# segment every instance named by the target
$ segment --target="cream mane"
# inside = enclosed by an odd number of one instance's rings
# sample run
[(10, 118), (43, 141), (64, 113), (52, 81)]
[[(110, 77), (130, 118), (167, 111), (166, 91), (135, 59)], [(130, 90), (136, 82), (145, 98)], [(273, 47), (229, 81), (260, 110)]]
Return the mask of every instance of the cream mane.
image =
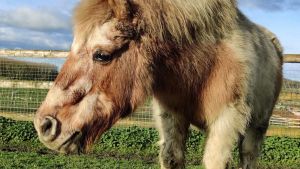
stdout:
[(166, 40), (171, 40), (180, 44), (184, 41), (191, 43), (197, 42), (203, 44), (210, 42), (214, 43), (227, 35), (235, 24), (237, 16), (236, 1), (234, 0), (184, 0), (147, 0), (140, 2), (140, 0), (136, 0), (134, 1), (140, 5), (140, 11), (142, 19), (145, 23), (145, 30), (149, 36), (158, 38), (160, 42), (164, 42)]
[[(166, 41), (171, 41), (176, 44), (182, 44), (182, 42), (206, 44), (209, 43), (215, 43), (224, 37), (226, 37), (232, 29), (236, 22), (237, 14), (237, 4), (235, 0), (185, 0), (187, 1), (179, 0), (130, 0), (133, 15), (138, 17), (139, 19), (137, 27), (137, 32), (142, 34), (152, 39), (155, 39), (162, 43)], [(109, 6), (107, 0), (82, 0), (77, 6), (74, 11), (74, 16), (73, 20), (74, 26), (74, 34), (83, 38), (90, 32), (96, 24), (100, 24), (106, 21), (112, 17), (112, 11)]]

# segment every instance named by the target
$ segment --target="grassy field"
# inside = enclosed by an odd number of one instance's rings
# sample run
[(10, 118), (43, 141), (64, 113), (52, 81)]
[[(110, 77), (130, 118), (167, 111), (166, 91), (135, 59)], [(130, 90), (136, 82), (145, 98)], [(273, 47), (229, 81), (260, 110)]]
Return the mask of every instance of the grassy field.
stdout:
[(295, 92), (281, 91), (279, 98), (279, 99), (284, 100), (291, 100), (300, 102), (300, 93)]
[[(0, 151), (0, 168), (8, 169), (15, 168), (25, 168), (46, 169), (44, 168), (60, 169), (64, 168), (81, 169), (85, 168), (86, 169), (90, 168), (93, 169), (99, 168), (100, 169), (160, 169), (160, 165), (157, 163), (145, 161), (137, 159), (132, 159), (108, 157), (101, 157), (93, 155), (70, 155), (66, 156), (62, 155), (56, 155), (42, 154), (34, 152), (6, 151)], [(204, 169), (204, 167), (200, 165), (201, 166), (192, 165), (188, 165), (185, 169)]]
[(293, 138), (300, 138), (300, 129), (298, 128), (289, 128), (285, 126), (270, 126), (268, 130), (266, 135), (268, 136), (272, 136), (276, 135), (281, 136), (287, 136)]
[[(0, 117), (0, 168), (159, 168), (158, 161), (158, 152), (159, 148), (157, 144), (158, 138), (158, 134), (157, 130), (147, 128), (133, 127), (125, 127), (113, 128), (105, 132), (99, 141), (89, 153), (74, 154), (66, 155), (61, 155), (45, 147), (38, 139), (32, 122), (20, 122)], [(276, 168), (293, 169), (300, 168), (300, 140), (298, 139), (287, 137), (272, 136), (267, 138), (263, 146), (262, 155), (259, 163), (261, 168)], [(186, 168), (195, 169), (202, 169), (201, 163), (204, 151), (205, 139), (205, 133), (198, 131), (190, 130), (188, 138), (186, 142)], [(233, 152), (232, 166), (240, 166), (238, 159), (238, 151), (237, 145)]]
[[(160, 169), (160, 165), (156, 162), (151, 162), (138, 159), (134, 159), (123, 157), (109, 157), (93, 155), (59, 155), (43, 154), (35, 152), (9, 151), (0, 150), (0, 168), (6, 169), (17, 168), (28, 168), (43, 169), (47, 168), (56, 169), (70, 169), (68, 168), (77, 169), (131, 169)], [(276, 166), (272, 167), (268, 166), (261, 166), (257, 169), (269, 169), (273, 168), (280, 169), (296, 169), (299, 167), (286, 167)], [(186, 165), (185, 169), (206, 169), (201, 165)], [(240, 167), (232, 167), (232, 169), (237, 169)]]
[[(43, 169), (47, 168), (60, 169), (65, 169), (72, 168), (76, 169), (89, 168), (94, 169), (98, 168), (103, 169), (158, 169), (160, 168), (157, 157), (158, 147), (153, 150), (139, 150), (136, 148), (128, 147), (129, 151), (124, 149), (124, 147), (108, 148), (109, 149), (96, 147), (93, 153), (87, 154), (80, 154), (62, 155), (47, 149), (40, 143), (32, 143), (28, 142), (16, 143), (13, 142), (5, 145), (0, 143), (0, 168), (8, 169), (15, 168), (30, 168)], [(191, 153), (189, 151), (185, 154), (187, 159), (186, 166), (187, 169), (205, 169), (201, 163), (202, 155)], [(279, 165), (272, 162), (268, 162), (260, 161), (259, 169), (269, 169), (273, 168), (280, 169), (298, 169), (300, 165), (294, 162)], [(234, 159), (237, 159), (237, 153), (234, 154)], [(233, 166), (237, 166), (237, 162), (233, 162)], [(237, 169), (238, 167), (232, 167)]]
[(151, 163), (136, 159), (130, 160), (132, 159), (124, 159), (109, 157), (100, 157), (93, 155), (70, 155), (68, 156), (60, 155), (42, 154), (34, 152), (9, 151), (8, 151), (0, 151), (0, 168), (8, 168), (6, 169), (14, 168), (34, 168), (38, 169), (53, 168), (53, 169), (58, 168), (69, 168), (76, 169), (89, 168), (118, 169), (122, 168), (127, 169), (159, 169), (159, 165), (156, 163)]

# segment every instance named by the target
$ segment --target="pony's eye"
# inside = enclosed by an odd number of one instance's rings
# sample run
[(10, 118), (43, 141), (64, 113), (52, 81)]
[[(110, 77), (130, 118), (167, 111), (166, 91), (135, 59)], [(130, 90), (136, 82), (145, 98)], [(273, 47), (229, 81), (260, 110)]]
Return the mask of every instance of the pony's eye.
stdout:
[(103, 52), (99, 50), (97, 51), (93, 54), (93, 59), (94, 61), (98, 61), (104, 63), (109, 63), (107, 62), (111, 61), (112, 58), (111, 55), (107, 55), (102, 53)]

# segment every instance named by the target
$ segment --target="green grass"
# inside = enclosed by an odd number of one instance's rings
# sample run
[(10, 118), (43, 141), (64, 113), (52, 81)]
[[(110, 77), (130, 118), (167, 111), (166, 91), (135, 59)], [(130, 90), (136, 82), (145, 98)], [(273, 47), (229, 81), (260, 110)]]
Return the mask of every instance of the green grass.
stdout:
[[(24, 152), (16, 151), (10, 152), (4, 151), (0, 151), (0, 168), (34, 168), (38, 169), (53, 168), (53, 169), (58, 168), (70, 168), (74, 169), (91, 168), (96, 169), (94, 168), (109, 169), (160, 169), (160, 165), (157, 163), (149, 162), (137, 159), (123, 159), (111, 157), (102, 158), (94, 155), (67, 155), (69, 156), (61, 155), (55, 155), (41, 154), (34, 152)], [(185, 167), (188, 169), (204, 169), (204, 166), (198, 166), (190, 165)]]
[(16, 151), (12, 152), (4, 151), (0, 151), (0, 168), (36, 168), (40, 169), (51, 168), (71, 168), (75, 169), (90, 168), (101, 168), (106, 169), (122, 168), (126, 169), (141, 168), (149, 169), (151, 168), (155, 169), (159, 169), (159, 165), (156, 163), (148, 163), (141, 160), (136, 159), (130, 160), (132, 159), (119, 159), (111, 157), (104, 158), (100, 158), (94, 155), (70, 155), (66, 156), (62, 155), (56, 155), (42, 154), (34, 152), (24, 152)]

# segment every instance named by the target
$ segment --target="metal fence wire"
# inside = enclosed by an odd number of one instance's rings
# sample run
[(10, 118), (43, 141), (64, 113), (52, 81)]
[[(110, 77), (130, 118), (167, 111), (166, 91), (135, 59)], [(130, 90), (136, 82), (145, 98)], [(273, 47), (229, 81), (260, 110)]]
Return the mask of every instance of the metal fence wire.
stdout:
[[(4, 57), (0, 57), (0, 116), (11, 118), (18, 121), (32, 121), (38, 108), (46, 96), (49, 89), (60, 70), (61, 67), (65, 60), (64, 58), (48, 58), (26, 57)], [(268, 136), (275, 135), (283, 136), (284, 135), (295, 138), (300, 138), (300, 71), (284, 71), (284, 81), (281, 93), (270, 121), (270, 126), (267, 134)], [(136, 126), (150, 128), (155, 128), (151, 104), (151, 98), (148, 98), (145, 103), (138, 108), (137, 111), (127, 118), (120, 120), (114, 127), (127, 127)]]

